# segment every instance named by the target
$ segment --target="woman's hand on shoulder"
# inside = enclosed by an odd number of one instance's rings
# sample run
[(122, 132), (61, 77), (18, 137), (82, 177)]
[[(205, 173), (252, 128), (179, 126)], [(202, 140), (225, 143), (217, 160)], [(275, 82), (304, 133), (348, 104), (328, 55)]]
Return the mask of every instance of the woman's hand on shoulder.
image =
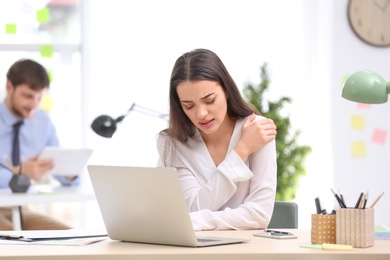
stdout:
[(266, 144), (271, 141), (275, 139), (277, 133), (275, 124), (272, 119), (264, 118), (265, 119), (255, 120), (257, 115), (253, 114), (249, 117), (248, 117), (242, 128), (241, 137), (239, 142), (234, 149), (244, 162), (246, 162), (250, 154), (251, 154), (261, 149)]

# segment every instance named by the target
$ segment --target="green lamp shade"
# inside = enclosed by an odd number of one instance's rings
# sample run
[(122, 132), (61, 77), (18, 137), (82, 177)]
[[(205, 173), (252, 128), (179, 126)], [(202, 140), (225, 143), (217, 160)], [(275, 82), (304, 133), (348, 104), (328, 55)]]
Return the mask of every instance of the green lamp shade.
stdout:
[(342, 97), (349, 100), (362, 103), (373, 104), (379, 104), (386, 103), (388, 99), (388, 95), (390, 92), (390, 82), (386, 82), (380, 75), (376, 73), (371, 71), (363, 70), (364, 71), (359, 71), (351, 75), (345, 80), (344, 85), (342, 91)]

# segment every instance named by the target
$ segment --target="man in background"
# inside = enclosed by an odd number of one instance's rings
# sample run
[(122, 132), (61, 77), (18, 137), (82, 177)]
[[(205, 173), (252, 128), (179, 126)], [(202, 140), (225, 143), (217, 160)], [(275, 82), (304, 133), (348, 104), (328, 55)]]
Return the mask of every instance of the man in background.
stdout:
[[(39, 108), (42, 97), (49, 88), (50, 83), (48, 75), (44, 67), (35, 61), (27, 59), (22, 59), (15, 62), (10, 68), (7, 74), (6, 89), (7, 94), (4, 101), (0, 103), (0, 188), (8, 188), (9, 183), (14, 173), (23, 174), (27, 175), (30, 179), (38, 181), (50, 170), (54, 167), (53, 161), (49, 159), (39, 159), (38, 156), (46, 146), (60, 146), (55, 127), (47, 114)], [(22, 229), (26, 230), (63, 229), (69, 229), (70, 227), (52, 218), (33, 212), (26, 207), (21, 210), (22, 218)], [(0, 208), (0, 230), (12, 230), (11, 208)], [(18, 158), (19, 163), (15, 166), (10, 160), (14, 149), (13, 142), (15, 127), (19, 123), (19, 150), (20, 158)], [(78, 177), (74, 176), (65, 177), (63, 176), (54, 176), (63, 185), (77, 185), (79, 181)]]

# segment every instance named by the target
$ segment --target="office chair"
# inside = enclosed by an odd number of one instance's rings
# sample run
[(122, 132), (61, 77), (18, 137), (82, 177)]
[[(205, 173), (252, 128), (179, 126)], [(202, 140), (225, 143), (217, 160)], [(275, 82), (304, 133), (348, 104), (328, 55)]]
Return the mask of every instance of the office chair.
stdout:
[(274, 228), (288, 228), (286, 229), (292, 228), (290, 229), (298, 228), (298, 205), (294, 202), (275, 201), (274, 210), (272, 215), (271, 220), (268, 226), (269, 229)]

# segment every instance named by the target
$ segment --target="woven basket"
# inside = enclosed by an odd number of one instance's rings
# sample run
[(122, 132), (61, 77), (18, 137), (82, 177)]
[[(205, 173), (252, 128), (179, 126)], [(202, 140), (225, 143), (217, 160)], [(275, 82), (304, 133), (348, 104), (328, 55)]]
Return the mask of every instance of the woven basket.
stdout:
[(336, 239), (337, 244), (353, 245), (353, 247), (360, 248), (370, 247), (374, 245), (375, 234), (374, 213), (374, 208), (363, 209), (341, 208), (336, 211)]

